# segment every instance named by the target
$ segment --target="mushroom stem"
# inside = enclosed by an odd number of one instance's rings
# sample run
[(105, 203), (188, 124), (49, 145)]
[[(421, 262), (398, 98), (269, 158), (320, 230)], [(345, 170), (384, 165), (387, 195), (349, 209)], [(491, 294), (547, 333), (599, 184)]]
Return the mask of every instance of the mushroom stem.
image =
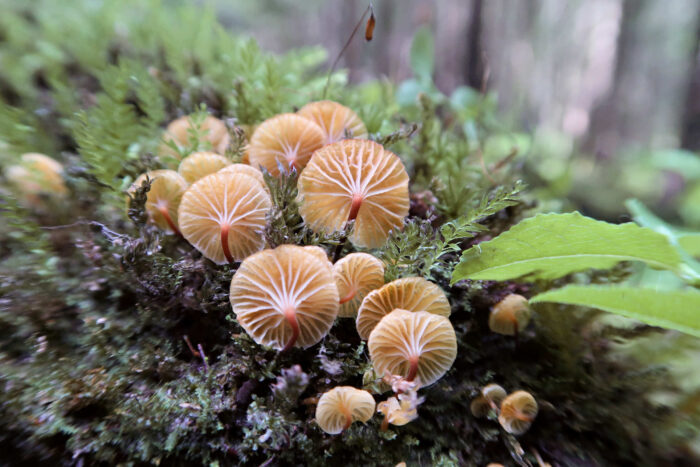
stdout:
[(535, 419), (530, 415), (526, 414), (518, 410), (517, 409), (514, 413), (514, 418), (521, 421), (527, 422), (531, 422)]
[(409, 359), (410, 365), (409, 372), (406, 378), (406, 380), (410, 382), (414, 380), (417, 374), (419, 357), (417, 356), (413, 356)]
[(351, 425), (353, 420), (352, 421), (352, 416), (350, 412), (347, 408), (348, 407), (343, 407), (342, 411), (346, 419), (346, 423), (343, 427), (343, 431), (347, 430)]
[(224, 255), (229, 263), (233, 263), (234, 261), (229, 248), (228, 235), (230, 227), (231, 226), (227, 223), (221, 225), (221, 242)]
[(299, 336), (300, 331), (296, 317), (296, 312), (294, 306), (288, 306), (284, 311), (284, 315), (291, 327), (293, 332), (292, 336), (285, 346), (281, 352), (285, 352), (291, 349), (294, 345)]
[(160, 206), (158, 209), (166, 221), (168, 225), (173, 231), (176, 235), (181, 236), (181, 234), (170, 215), (167, 208), (164, 206)]
[(355, 288), (351, 288), (347, 295), (346, 295), (339, 300), (339, 304), (343, 304), (348, 302), (353, 299), (357, 291), (356, 292)]
[(383, 433), (384, 432), (388, 430), (389, 423), (388, 416), (385, 416), (380, 427), (380, 429)]
[(353, 194), (350, 212), (348, 217), (348, 221), (355, 220), (357, 216), (362, 203), (363, 199), (361, 194)]
[(519, 329), (519, 326), (517, 318), (514, 313), (511, 313), (509, 317), (509, 318), (513, 325), (514, 333), (514, 337), (517, 341)]

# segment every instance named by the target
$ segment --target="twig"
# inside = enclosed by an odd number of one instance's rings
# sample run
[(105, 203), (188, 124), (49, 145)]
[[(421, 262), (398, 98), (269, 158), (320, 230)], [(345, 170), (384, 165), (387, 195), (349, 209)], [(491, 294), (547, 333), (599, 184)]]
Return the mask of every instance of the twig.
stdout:
[(208, 363), (207, 358), (204, 352), (201, 344), (198, 344), (199, 353), (202, 358), (206, 370), (208, 373), (210, 369)]
[(183, 338), (192, 354), (194, 355), (192, 356), (198, 357), (200, 356), (199, 352), (196, 351), (192, 345), (187, 335), (184, 335)]

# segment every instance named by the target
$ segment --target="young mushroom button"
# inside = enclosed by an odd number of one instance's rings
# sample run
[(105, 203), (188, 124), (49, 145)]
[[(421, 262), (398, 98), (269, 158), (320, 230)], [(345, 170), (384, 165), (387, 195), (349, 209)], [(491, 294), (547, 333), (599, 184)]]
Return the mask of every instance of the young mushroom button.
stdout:
[(338, 313), (338, 292), (330, 271), (330, 263), (322, 259), (317, 251), (304, 247), (292, 245), (282, 245), (274, 249), (264, 250), (245, 259), (234, 276), (231, 284), (230, 301), (238, 322), (257, 343), (285, 351), (294, 346), (308, 347), (318, 342), (328, 333)]
[(315, 152), (309, 163), (300, 176), (298, 183), (300, 204), (299, 211), (307, 225), (316, 232), (333, 232), (343, 230), (349, 221), (355, 221), (350, 239), (356, 246), (374, 248), (382, 246), (393, 229), (401, 229), (409, 208), (408, 176), (401, 160), (394, 154), (373, 141), (363, 140), (343, 140), (326, 146)]
[(341, 386), (332, 389), (322, 395), (317, 406), (315, 417), (318, 424), (326, 433), (333, 434), (338, 434), (347, 429), (355, 421), (366, 422), (373, 416), (375, 408), (375, 400), (369, 392), (348, 386)]
[(128, 191), (132, 196), (138, 188), (142, 186), (147, 177), (151, 180), (150, 190), (146, 193), (147, 198), (145, 208), (151, 222), (161, 229), (165, 230), (169, 230), (177, 234), (181, 234), (178, 228), (179, 222), (178, 210), (183, 196), (188, 187), (186, 180), (176, 172), (172, 170), (155, 170), (139, 176), (130, 187)]
[(306, 117), (318, 124), (323, 130), (326, 137), (326, 143), (332, 143), (346, 138), (346, 134), (351, 138), (358, 138), (362, 139), (367, 138), (367, 130), (364, 124), (357, 114), (349, 108), (333, 101), (325, 100), (307, 104), (298, 111), (297, 114)]
[(333, 272), (340, 296), (340, 317), (354, 317), (364, 297), (371, 291), (380, 287), (384, 284), (384, 265), (380, 260), (371, 255), (364, 253), (352, 253), (337, 261), (333, 266)]
[(439, 286), (420, 277), (409, 277), (395, 280), (369, 293), (363, 300), (358, 311), (356, 322), (358, 333), (362, 339), (368, 339), (372, 330), (383, 317), (395, 309), (402, 309), (410, 311), (425, 311), (443, 316), (449, 316), (451, 312), (449, 301)]
[(509, 294), (492, 308), (489, 318), (489, 327), (492, 332), (505, 335), (516, 335), (524, 329), (530, 321), (531, 313), (527, 299), (521, 295), (515, 294)]
[(264, 245), (263, 230), (266, 224), (266, 216), (271, 207), (270, 197), (255, 178), (246, 175), (218, 172), (206, 176), (194, 183), (183, 195), (178, 214), (183, 236), (206, 257), (218, 264), (222, 264), (236, 260), (240, 261), (249, 255), (262, 249)]
[(370, 334), (368, 345), (373, 366), (377, 374), (400, 375), (410, 382), (417, 378), (422, 387), (430, 385), (442, 377), (452, 365), (456, 357), (457, 351), (456, 335), (448, 318), (423, 311), (413, 312), (397, 309), (385, 316)]
[(293, 169), (300, 171), (304, 168), (314, 152), (323, 146), (325, 139), (324, 133), (316, 123), (304, 117), (294, 114), (282, 114), (271, 118), (260, 124), (254, 132), (247, 149), (250, 166), (257, 168), (261, 166), (275, 176), (280, 176), (280, 168), (285, 171)]

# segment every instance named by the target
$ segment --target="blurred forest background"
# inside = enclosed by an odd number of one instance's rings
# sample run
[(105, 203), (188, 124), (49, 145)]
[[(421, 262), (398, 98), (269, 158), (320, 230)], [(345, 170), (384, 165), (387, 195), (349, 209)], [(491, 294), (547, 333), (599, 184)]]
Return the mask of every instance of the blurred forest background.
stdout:
[[(350, 82), (358, 83), (380, 77), (399, 83), (411, 76), (409, 57), (412, 37), (422, 25), (431, 28), (435, 43), (435, 85), (447, 96), (460, 86), (467, 85), (493, 94), (497, 99), (500, 118), (509, 131), (520, 155), (531, 163), (530, 180), (541, 178), (553, 198), (567, 197), (573, 206), (597, 217), (615, 221), (624, 220), (623, 200), (633, 196), (642, 199), (666, 218), (694, 226), (700, 224), (694, 205), (700, 204), (700, 191), (697, 155), (676, 149), (700, 150), (700, 62), (698, 58), (698, 36), (700, 32), (700, 1), (696, 0), (487, 0), (375, 0), (373, 4), (377, 22), (374, 41), (366, 44), (359, 36), (351, 44), (338, 65), (348, 69)], [(255, 37), (265, 49), (282, 52), (297, 47), (321, 45), (329, 50), (329, 62), (338, 54), (369, 2), (363, 0), (255, 0), (215, 1), (218, 16), (231, 30)]]

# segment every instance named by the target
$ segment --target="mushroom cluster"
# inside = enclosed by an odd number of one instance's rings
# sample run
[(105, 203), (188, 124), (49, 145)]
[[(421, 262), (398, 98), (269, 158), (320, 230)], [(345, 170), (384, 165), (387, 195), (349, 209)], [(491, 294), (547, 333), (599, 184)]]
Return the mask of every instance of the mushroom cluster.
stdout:
[[(177, 171), (165, 169), (152, 171), (139, 177), (129, 190), (134, 193), (147, 178), (151, 181), (145, 208), (153, 225), (179, 234), (207, 258), (217, 264), (240, 262), (231, 280), (229, 299), (236, 321), (257, 344), (285, 352), (318, 344), (329, 332), (337, 317), (355, 317), (358, 336), (367, 341), (374, 374), (381, 375), (395, 394), (377, 405), (386, 425), (403, 425), (418, 417), (417, 408), (423, 400), (416, 391), (439, 380), (453, 364), (457, 351), (456, 334), (449, 320), (450, 304), (439, 286), (421, 277), (403, 278), (384, 284), (384, 264), (369, 252), (352, 252), (340, 258), (345, 238), (361, 249), (382, 247), (393, 229), (401, 229), (409, 208), (408, 175), (399, 157), (368, 138), (367, 130), (361, 119), (349, 108), (329, 100), (307, 104), (295, 114), (280, 114), (249, 128), (250, 137), (243, 154), (243, 163), (233, 163), (225, 153), (230, 139), (224, 122), (210, 116), (196, 121), (186, 116), (169, 124), (164, 139), (171, 142), (160, 154), (177, 160)], [(272, 248), (264, 234), (273, 201), (263, 171), (275, 177), (294, 171), (299, 172), (297, 203), (305, 226), (315, 232), (344, 232), (332, 264), (325, 249), (318, 246), (282, 245)], [(347, 385), (330, 389), (321, 396), (316, 407), (316, 422), (327, 434), (340, 434), (355, 421), (367, 422), (377, 409), (373, 394)]]
[(506, 432), (515, 435), (521, 435), (528, 430), (538, 413), (539, 408), (536, 400), (529, 392), (521, 390), (516, 391), (508, 395), (502, 386), (495, 384), (490, 384), (482, 388), (481, 394), (472, 400), (470, 407), (471, 414), (478, 418), (485, 418), (492, 414), (496, 415), (499, 423)]

